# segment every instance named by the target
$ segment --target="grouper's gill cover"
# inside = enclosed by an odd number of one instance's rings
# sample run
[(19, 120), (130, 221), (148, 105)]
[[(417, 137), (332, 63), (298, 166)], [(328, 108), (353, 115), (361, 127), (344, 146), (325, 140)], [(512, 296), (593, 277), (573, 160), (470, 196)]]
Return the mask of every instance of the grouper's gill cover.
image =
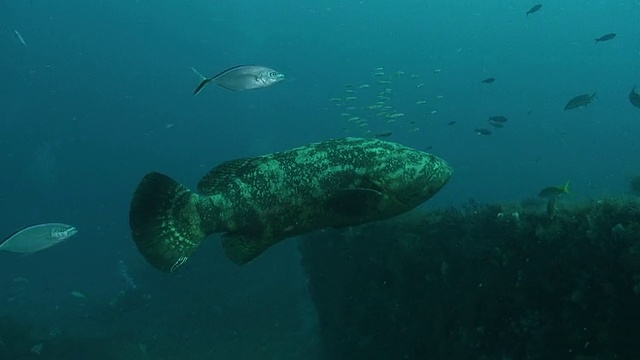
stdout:
[(204, 238), (213, 233), (224, 232), (222, 244), (227, 257), (238, 264), (244, 264), (257, 256), (270, 246), (286, 238), (328, 227), (347, 227), (392, 217), (410, 210), (428, 199), (440, 190), (450, 178), (452, 171), (445, 161), (433, 155), (394, 143), (376, 139), (345, 138), (312, 144), (278, 153), (226, 162), (213, 169), (201, 179), (198, 185), (200, 196), (161, 173), (152, 173), (145, 176), (135, 192), (130, 208), (130, 223), (134, 240), (139, 250), (151, 264), (165, 271), (173, 271), (182, 265), (197, 248)]

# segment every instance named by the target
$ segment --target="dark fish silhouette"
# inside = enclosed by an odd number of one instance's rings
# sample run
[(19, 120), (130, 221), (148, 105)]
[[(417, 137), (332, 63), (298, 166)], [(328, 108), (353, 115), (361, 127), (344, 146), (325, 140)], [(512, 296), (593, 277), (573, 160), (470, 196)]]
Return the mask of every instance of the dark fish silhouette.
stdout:
[(480, 82), (484, 83), (488, 83), (487, 84), (495, 82), (496, 79), (492, 77), (485, 79)]
[(504, 116), (490, 116), (488, 119), (489, 122), (494, 123), (498, 123), (503, 124), (507, 122), (508, 120), (509, 119)]
[(539, 193), (538, 196), (544, 198), (556, 197), (563, 194), (568, 194), (569, 192), (569, 187), (570, 183), (568, 180), (564, 185), (558, 186), (551, 186), (543, 188)]
[(277, 153), (225, 162), (210, 171), (198, 183), (198, 194), (165, 175), (155, 172), (147, 174), (138, 185), (132, 200), (129, 215), (132, 237), (138, 249), (149, 263), (162, 271), (173, 272), (183, 265), (209, 234), (225, 233), (222, 237), (222, 247), (228, 258), (239, 265), (247, 263), (273, 245), (285, 239), (329, 227), (342, 228), (390, 218), (413, 209), (435, 195), (448, 181), (452, 173), (451, 167), (442, 159), (434, 155), (398, 144), (377, 139), (343, 138), (316, 143)]
[(635, 87), (630, 91), (629, 96), (629, 100), (631, 104), (635, 107), (640, 108), (640, 93), (636, 92)]
[(374, 134), (375, 137), (380, 138), (388, 137), (392, 135), (394, 133), (390, 131), (386, 131), (388, 132), (383, 132)]
[(473, 130), (477, 133), (475, 134), (486, 136), (491, 135), (492, 133), (491, 131), (485, 128), (477, 128)]
[(537, 4), (527, 11), (526, 13), (527, 17), (528, 15), (536, 12), (540, 10), (542, 6), (542, 4)]
[(584, 94), (576, 96), (569, 100), (567, 104), (565, 105), (564, 110), (569, 110), (586, 106), (587, 105), (594, 101), (596, 93), (592, 93), (594, 94)]
[(601, 42), (603, 41), (607, 41), (612, 39), (616, 37), (616, 34), (614, 33), (610, 33), (604, 35), (599, 38), (595, 39), (595, 43)]
[(456, 121), (451, 121), (446, 124), (450, 126), (456, 124)]

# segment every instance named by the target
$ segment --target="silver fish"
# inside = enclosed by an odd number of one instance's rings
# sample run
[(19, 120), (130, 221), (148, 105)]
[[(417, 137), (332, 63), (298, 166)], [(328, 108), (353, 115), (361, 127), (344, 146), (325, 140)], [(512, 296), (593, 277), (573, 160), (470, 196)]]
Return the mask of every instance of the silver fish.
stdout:
[(191, 68), (194, 73), (200, 78), (201, 82), (195, 90), (194, 95), (198, 94), (207, 84), (211, 82), (226, 89), (233, 91), (241, 91), (267, 87), (282, 81), (285, 77), (282, 73), (266, 67), (249, 65), (239, 65), (227, 69), (212, 77), (208, 78), (198, 72), (195, 68)]
[(14, 33), (16, 37), (24, 47), (28, 50), (28, 46), (27, 46), (26, 42), (23, 37), (18, 31), (14, 29)]
[(60, 223), (46, 223), (26, 227), (16, 232), (0, 243), (0, 250), (19, 253), (33, 253), (53, 246), (66, 240), (78, 232), (74, 226)]

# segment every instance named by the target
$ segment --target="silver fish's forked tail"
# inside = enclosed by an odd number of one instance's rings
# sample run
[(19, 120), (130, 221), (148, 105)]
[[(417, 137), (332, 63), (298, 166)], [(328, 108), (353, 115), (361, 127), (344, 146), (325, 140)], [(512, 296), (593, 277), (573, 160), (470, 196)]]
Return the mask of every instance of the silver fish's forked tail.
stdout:
[(133, 239), (138, 249), (150, 264), (163, 271), (172, 272), (179, 268), (199, 246), (204, 239), (214, 231), (206, 231), (201, 214), (202, 206), (199, 201), (200, 196), (190, 190), (169, 177), (160, 173), (154, 172), (146, 175), (141, 181), (135, 191), (130, 207), (129, 220)]
[(200, 82), (196, 89), (194, 91), (194, 95), (197, 95), (207, 84), (213, 80), (213, 78), (208, 78), (203, 75), (198, 71), (194, 68), (192, 66), (191, 69), (196, 75), (199, 78)]

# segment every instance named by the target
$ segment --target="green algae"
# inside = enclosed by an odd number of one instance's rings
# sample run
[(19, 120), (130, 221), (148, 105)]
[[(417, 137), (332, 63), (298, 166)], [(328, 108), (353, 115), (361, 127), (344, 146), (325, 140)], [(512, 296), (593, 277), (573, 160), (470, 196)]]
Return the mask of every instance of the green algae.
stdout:
[(640, 348), (632, 346), (640, 329), (640, 205), (638, 198), (605, 198), (578, 202), (560, 202), (553, 218), (548, 217), (544, 204), (521, 203), (507, 204), (483, 204), (472, 202), (463, 207), (431, 211), (415, 211), (405, 216), (344, 232), (318, 233), (309, 236), (300, 245), (328, 356), (332, 359), (369, 359), (374, 358), (403, 359), (521, 359), (640, 358)]

